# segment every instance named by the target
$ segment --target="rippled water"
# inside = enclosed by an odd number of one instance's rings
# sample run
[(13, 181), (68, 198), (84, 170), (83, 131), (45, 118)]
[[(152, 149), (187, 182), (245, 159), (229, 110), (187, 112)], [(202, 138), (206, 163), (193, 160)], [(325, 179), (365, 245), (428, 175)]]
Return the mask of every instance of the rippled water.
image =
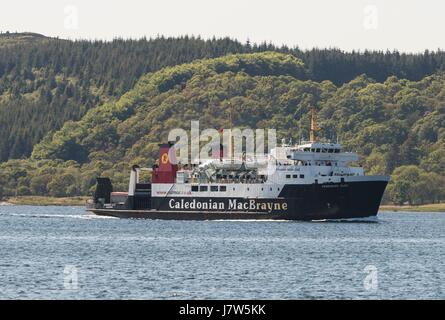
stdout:
[(166, 221), (132, 220), (98, 217), (87, 214), (81, 207), (0, 206), (0, 299), (16, 298), (109, 299), (121, 298), (144, 299), (289, 299), (330, 298), (379, 299), (445, 298), (445, 214), (431, 213), (381, 213), (377, 223), (359, 223), (260, 221)]

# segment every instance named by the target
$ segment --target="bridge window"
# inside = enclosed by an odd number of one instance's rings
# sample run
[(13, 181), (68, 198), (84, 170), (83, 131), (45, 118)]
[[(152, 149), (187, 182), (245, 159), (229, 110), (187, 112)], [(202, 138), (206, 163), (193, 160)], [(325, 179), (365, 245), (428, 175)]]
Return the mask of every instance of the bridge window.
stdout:
[(210, 189), (210, 191), (215, 192), (219, 191), (218, 190), (218, 186), (211, 186)]
[(204, 192), (208, 191), (208, 186), (200, 186), (199, 190), (202, 192)]
[(304, 178), (304, 174), (300, 174), (300, 178), (303, 179)]
[(289, 179), (291, 178), (291, 175), (286, 175), (286, 178)]
[(295, 174), (294, 173), (293, 178), (298, 178), (298, 176), (299, 175)]
[(191, 191), (193, 192), (197, 192), (198, 190), (198, 186), (194, 185), (191, 187)]
[(225, 192), (226, 190), (226, 186), (220, 186), (219, 189), (220, 192)]

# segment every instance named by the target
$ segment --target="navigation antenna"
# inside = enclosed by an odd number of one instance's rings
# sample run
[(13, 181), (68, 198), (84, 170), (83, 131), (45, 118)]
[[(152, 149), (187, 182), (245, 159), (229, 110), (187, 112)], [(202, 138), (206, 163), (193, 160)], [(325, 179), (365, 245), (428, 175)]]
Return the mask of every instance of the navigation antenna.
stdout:
[(317, 124), (317, 113), (314, 107), (311, 107), (311, 118), (310, 137), (310, 141), (313, 142), (317, 141), (316, 134), (316, 132), (320, 130), (320, 129)]
[(232, 161), (233, 163), (233, 144), (232, 139), (233, 121), (232, 114), (233, 110), (232, 109), (232, 105), (230, 101), (228, 102), (229, 108), (229, 121), (230, 125), (229, 140), (229, 157)]

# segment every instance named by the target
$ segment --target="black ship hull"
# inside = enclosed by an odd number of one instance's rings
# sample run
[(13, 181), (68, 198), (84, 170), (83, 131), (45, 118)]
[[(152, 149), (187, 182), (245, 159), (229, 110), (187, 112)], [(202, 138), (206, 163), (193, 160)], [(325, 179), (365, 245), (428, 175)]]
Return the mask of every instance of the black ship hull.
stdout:
[(88, 208), (93, 214), (127, 218), (161, 219), (172, 220), (235, 220), (240, 219), (300, 220), (351, 219), (372, 217), (377, 215), (379, 207), (387, 181), (371, 181), (301, 185), (291, 184), (285, 185), (278, 197), (273, 199), (259, 198), (185, 197), (154, 197), (150, 199), (148, 207), (146, 199), (136, 197), (131, 200), (132, 208)]

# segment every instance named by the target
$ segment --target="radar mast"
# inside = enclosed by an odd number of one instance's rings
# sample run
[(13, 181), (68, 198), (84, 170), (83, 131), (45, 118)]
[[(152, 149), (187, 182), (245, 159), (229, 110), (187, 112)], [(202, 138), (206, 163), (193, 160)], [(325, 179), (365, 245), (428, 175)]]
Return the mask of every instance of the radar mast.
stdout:
[(311, 107), (311, 119), (310, 136), (310, 140), (311, 142), (315, 142), (317, 141), (316, 132), (321, 130), (319, 129), (317, 122), (317, 113), (314, 107)]

